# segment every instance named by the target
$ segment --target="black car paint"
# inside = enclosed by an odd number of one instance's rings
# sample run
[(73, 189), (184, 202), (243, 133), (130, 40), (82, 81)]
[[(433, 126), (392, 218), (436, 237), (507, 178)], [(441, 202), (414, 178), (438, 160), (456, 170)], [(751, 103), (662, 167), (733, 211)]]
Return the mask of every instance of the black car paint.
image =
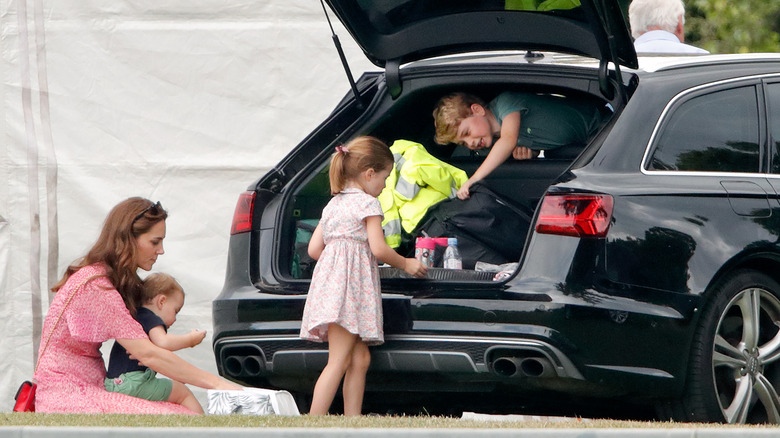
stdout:
[[(701, 296), (726, 268), (748, 264), (777, 262), (777, 229), (765, 214), (743, 215), (730, 208), (736, 198), (766, 211), (766, 200), (751, 194), (729, 193), (712, 177), (640, 174), (637, 167), (645, 148), (634, 145), (614, 145), (611, 140), (633, 116), (632, 112), (659, 114), (650, 99), (640, 107), (628, 106), (595, 156), (579, 169), (577, 161), (550, 191), (591, 190), (608, 192), (616, 198), (612, 226), (608, 240), (592, 240), (532, 233), (518, 274), (506, 284), (452, 285), (422, 281), (385, 281), (388, 345), (391, 349), (394, 335), (516, 337), (542, 340), (562, 350), (575, 364), (586, 381), (603, 383), (611, 392), (651, 398), (677, 396), (684, 383), (684, 369)], [(220, 344), (223, 339), (253, 336), (260, 326), (265, 334), (297, 335), (308, 281), (290, 279), (277, 270), (279, 264), (258, 260), (258, 254), (279, 255), (275, 226), (283, 215), (282, 198), (264, 188), (280, 177), (272, 173), (255, 183), (259, 195), (255, 203), (255, 217), (262, 220), (251, 234), (232, 236), (225, 288), (214, 304), (215, 352), (221, 366)], [(305, 141), (327, 144), (342, 136), (352, 135), (343, 123), (327, 122)], [(306, 172), (312, 156), (291, 154), (279, 167), (281, 176)], [(743, 175), (723, 180), (747, 180), (763, 188), (772, 199), (772, 217), (777, 217), (778, 197), (763, 175), (751, 179)], [(599, 158), (617, 156), (607, 149), (620, 146), (631, 161), (633, 172), (619, 173), (623, 159), (615, 163)], [(274, 373), (263, 373), (245, 381), (250, 384), (275, 385)], [(653, 125), (637, 126), (631, 138), (646, 143)], [(725, 236), (712, 231), (727, 228), (736, 231)], [(670, 97), (657, 92), (657, 103), (667, 102)], [(480, 380), (502, 381), (486, 372)], [(238, 316), (233, 324), (221, 324), (232, 314)], [(597, 333), (610, 333), (608, 339), (593, 339)], [(239, 244), (232, 240), (249, 240), (251, 244)], [(573, 389), (581, 383), (568, 379)], [(369, 389), (377, 382), (369, 376)], [(243, 265), (238, 279), (234, 270)], [(568, 382), (556, 386), (563, 391)], [(657, 226), (662, 218), (667, 227)], [(233, 251), (250, 248), (250, 253)], [(665, 351), (661, 357), (652, 352)]]
[[(430, 392), (473, 391), (518, 394), (540, 390), (589, 396), (640, 398), (653, 401), (679, 398), (685, 389), (687, 366), (701, 310), (713, 286), (740, 268), (751, 268), (777, 278), (780, 266), (779, 177), (765, 173), (773, 166), (765, 108), (761, 108), (762, 174), (724, 174), (646, 171), (641, 165), (663, 116), (690, 93), (741, 83), (754, 85), (764, 99), (763, 83), (777, 78), (780, 62), (714, 61), (698, 66), (676, 67), (657, 72), (624, 72), (624, 83), (631, 97), (625, 106), (614, 100), (616, 116), (594, 142), (555, 179), (543, 182), (548, 191), (606, 193), (614, 198), (611, 228), (605, 240), (529, 233), (524, 252), (518, 272), (506, 282), (465, 283), (418, 280), (382, 280), (386, 343), (371, 350), (374, 358), (366, 391)], [(386, 99), (383, 77), (375, 73), (361, 77), (357, 85), (369, 106), (362, 109), (348, 94), (331, 116), (270, 172), (248, 188), (256, 193), (252, 232), (231, 236), (225, 287), (214, 302), (214, 348), (220, 373), (252, 385), (278, 387), (308, 393), (324, 363), (326, 345), (300, 341), (297, 336), (309, 280), (293, 278), (281, 268), (290, 262), (285, 246), (292, 228), (288, 206), (294, 188), (302, 185), (330, 154), (330, 146), (379, 127), (383, 115), (403, 109), (404, 99), (413, 101), (418, 94), (484, 84), (550, 89), (599, 90), (595, 69), (542, 65), (468, 65), (456, 73), (423, 63), (404, 72), (403, 94), (396, 100)], [(550, 358), (560, 377), (549, 379), (508, 378), (496, 374), (490, 365), (495, 356), (519, 348)], [(251, 374), (232, 375), (224, 368), (227, 358), (237, 353), (260, 358), (261, 364)], [(512, 178), (522, 164), (508, 162), (491, 176), (500, 183), (502, 177)], [(425, 352), (431, 350), (429, 359), (414, 358), (400, 366), (393, 361), (407, 351)]]
[(574, 10), (561, 10), (545, 13), (504, 7), (504, 2), (444, 2), (440, 3), (422, 2), (399, 2), (394, 21), (389, 18), (390, 11), (384, 11), (391, 3), (379, 6), (339, 0), (326, 0), (339, 19), (362, 48), (366, 56), (377, 66), (385, 67), (448, 54), (489, 50), (516, 49), (519, 45), (528, 50), (560, 51), (579, 54), (636, 68), (637, 59), (620, 4), (610, 0), (581, 0), (581, 7)]

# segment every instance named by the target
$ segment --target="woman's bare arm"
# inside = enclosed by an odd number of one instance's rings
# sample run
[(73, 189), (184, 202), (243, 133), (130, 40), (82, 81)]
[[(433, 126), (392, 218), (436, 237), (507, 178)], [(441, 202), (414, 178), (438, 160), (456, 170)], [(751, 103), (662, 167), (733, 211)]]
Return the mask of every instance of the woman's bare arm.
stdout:
[(171, 352), (155, 345), (147, 338), (140, 339), (116, 339), (126, 350), (130, 357), (157, 372), (177, 381), (207, 389), (234, 390), (242, 390), (241, 386), (230, 382), (218, 376), (191, 365)]

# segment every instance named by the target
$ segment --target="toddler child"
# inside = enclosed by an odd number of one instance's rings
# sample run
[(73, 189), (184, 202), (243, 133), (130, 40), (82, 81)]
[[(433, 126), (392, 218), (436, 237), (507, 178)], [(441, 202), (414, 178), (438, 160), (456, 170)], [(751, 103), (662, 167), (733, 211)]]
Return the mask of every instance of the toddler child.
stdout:
[[(144, 281), (143, 286), (142, 305), (138, 307), (135, 318), (141, 325), (151, 341), (157, 346), (174, 352), (187, 347), (193, 347), (201, 343), (207, 333), (202, 330), (194, 330), (184, 335), (167, 334), (167, 330), (174, 322), (184, 303), (184, 290), (172, 276), (161, 273), (150, 274)], [(204, 413), (203, 409), (189, 388), (181, 382), (165, 379), (158, 379), (155, 372), (129, 357), (127, 351), (116, 341), (111, 351), (105, 386), (108, 391), (121, 393), (153, 401), (166, 401), (180, 404), (197, 413)]]
[(300, 334), (303, 339), (328, 343), (328, 362), (315, 385), (310, 415), (326, 415), (343, 378), (344, 415), (361, 415), (366, 375), (370, 362), (369, 346), (383, 343), (383, 326), (382, 301), (377, 259), (415, 276), (424, 277), (428, 269), (414, 258), (404, 258), (387, 245), (381, 225), (383, 212), (377, 197), (385, 187), (385, 182), (393, 167), (393, 156), (386, 144), (373, 137), (357, 137), (344, 146), (338, 146), (331, 159), (329, 174), (332, 198), (323, 210), (322, 215), (309, 243), (308, 252), (313, 259), (317, 260), (304, 309)]

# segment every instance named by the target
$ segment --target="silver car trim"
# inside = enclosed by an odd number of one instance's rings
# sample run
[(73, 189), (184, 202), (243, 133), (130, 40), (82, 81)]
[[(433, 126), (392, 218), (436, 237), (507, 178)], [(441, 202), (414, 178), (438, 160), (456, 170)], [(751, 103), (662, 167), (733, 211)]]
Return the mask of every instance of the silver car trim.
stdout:
[(595, 368), (634, 374), (642, 375), (646, 375), (654, 377), (667, 378), (674, 378), (673, 375), (663, 370), (653, 368), (639, 367), (613, 366), (605, 365), (586, 365), (586, 367)]
[[(717, 81), (696, 86), (685, 90), (677, 94), (667, 103), (657, 121), (647, 145), (640, 166), (640, 172), (646, 175), (657, 175), (662, 176), (666, 175), (691, 176), (744, 177), (770, 177), (772, 174), (758, 172), (754, 173), (725, 172), (687, 171), (647, 170), (646, 167), (652, 146), (656, 138), (659, 134), (660, 126), (675, 103), (688, 95), (704, 89), (731, 83), (761, 79), (772, 78), (780, 78), (780, 74), (774, 73), (765, 74), (746, 76)], [(774, 175), (775, 178), (780, 177), (780, 175)]]

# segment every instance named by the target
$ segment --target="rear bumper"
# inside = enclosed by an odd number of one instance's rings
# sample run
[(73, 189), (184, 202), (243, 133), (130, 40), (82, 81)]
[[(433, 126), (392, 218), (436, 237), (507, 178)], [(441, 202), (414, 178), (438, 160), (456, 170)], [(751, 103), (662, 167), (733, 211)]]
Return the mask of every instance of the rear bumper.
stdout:
[[(366, 391), (437, 392), (516, 392), (536, 389), (592, 396), (673, 397), (679, 392), (684, 380), (686, 342), (682, 334), (689, 332), (689, 321), (672, 312), (635, 313), (635, 307), (627, 305), (623, 311), (614, 311), (615, 300), (600, 300), (595, 303), (557, 296), (551, 302), (501, 299), (434, 299), (385, 296), (385, 344), (371, 348), (372, 360), (367, 379)], [(214, 351), (219, 374), (251, 386), (272, 387), (308, 393), (327, 362), (327, 344), (304, 341), (298, 335), (305, 296), (276, 296), (254, 292), (253, 299), (223, 299), (214, 301)]]
[[(523, 339), (389, 335), (383, 345), (371, 348), (372, 358), (370, 372), (383, 373), (439, 373), (448, 375), (455, 374), (463, 378), (473, 377), (504, 378), (553, 377), (577, 379), (583, 379), (582, 375), (574, 365), (561, 351), (543, 341)], [(214, 344), (215, 351), (221, 374), (240, 380), (265, 377), (272, 380), (274, 375), (318, 375), (327, 362), (327, 344), (304, 341), (293, 335), (279, 336), (252, 336), (220, 339)], [(500, 365), (505, 358), (517, 358), (516, 370), (509, 364)]]
[[(366, 392), (443, 393), (503, 393), (508, 395), (543, 391), (593, 397), (629, 396), (633, 399), (663, 397), (675, 391), (679, 379), (660, 369), (585, 365), (577, 366), (568, 356), (550, 343), (533, 339), (516, 339), (488, 337), (389, 335), (383, 345), (371, 348), (372, 358), (366, 385)], [(282, 388), (293, 392), (310, 393), (328, 358), (327, 344), (304, 341), (294, 335), (274, 335), (270, 336), (248, 336), (218, 339), (214, 347), (220, 375), (253, 386)]]

